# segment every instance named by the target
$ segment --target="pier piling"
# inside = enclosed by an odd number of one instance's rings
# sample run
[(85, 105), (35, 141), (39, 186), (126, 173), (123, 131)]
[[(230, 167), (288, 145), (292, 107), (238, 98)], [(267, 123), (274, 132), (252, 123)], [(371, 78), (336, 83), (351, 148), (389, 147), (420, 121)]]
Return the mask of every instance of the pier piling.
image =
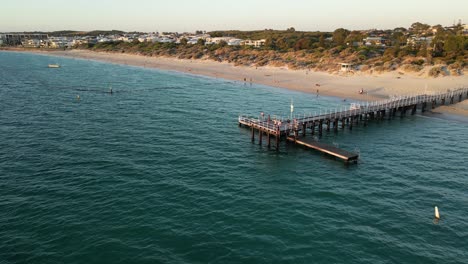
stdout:
[(347, 124), (352, 131), (354, 124), (359, 125), (359, 121), (362, 121), (364, 126), (368, 126), (369, 120), (381, 120), (386, 119), (386, 113), (389, 120), (395, 117), (397, 111), (400, 112), (400, 116), (404, 117), (407, 111), (411, 111), (412, 115), (416, 114), (418, 106), (421, 106), (421, 112), (425, 112), (430, 102), (432, 108), (435, 108), (439, 99), (442, 106), (448, 103), (453, 104), (455, 100), (460, 101), (464, 100), (464, 95), (468, 96), (468, 87), (458, 89), (442, 94), (426, 94), (414, 96), (404, 96), (385, 100), (385, 101), (369, 103), (364, 106), (353, 107), (338, 111), (326, 111), (319, 114), (306, 116), (302, 118), (294, 118), (293, 122), (285, 122), (283, 118), (268, 118), (268, 122), (262, 119), (239, 116), (239, 127), (247, 127), (251, 129), (251, 141), (255, 144), (255, 134), (257, 129), (259, 134), (259, 145), (263, 144), (263, 133), (267, 138), (267, 147), (271, 148), (271, 137), (274, 137), (276, 150), (279, 151), (279, 146), (280, 142), (283, 138), (287, 139), (294, 138), (298, 143), (300, 130), (302, 130), (302, 138), (306, 136), (307, 129), (311, 129), (311, 135), (315, 135), (315, 128), (318, 124), (318, 135), (322, 136), (324, 122), (326, 125), (326, 131), (330, 132), (333, 125), (334, 132), (338, 132), (339, 128), (339, 122), (341, 122), (341, 128), (344, 130)]

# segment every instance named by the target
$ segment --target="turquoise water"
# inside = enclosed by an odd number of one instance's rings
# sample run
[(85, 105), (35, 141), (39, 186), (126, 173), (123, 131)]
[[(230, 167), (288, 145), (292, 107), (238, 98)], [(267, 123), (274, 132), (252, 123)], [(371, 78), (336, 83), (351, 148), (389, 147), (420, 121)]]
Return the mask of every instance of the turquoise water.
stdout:
[[(324, 135), (321, 140), (348, 150), (359, 150), (362, 159), (358, 165), (348, 166), (322, 155), (283, 143), (279, 152), (251, 143), (248, 130), (237, 126), (238, 114), (288, 113), (290, 99), (294, 100), (296, 112), (313, 112), (328, 107), (339, 107), (345, 103), (340, 100), (267, 87), (128, 66), (27, 54), (0, 52), (0, 263), (466, 263), (468, 256), (468, 174), (466, 169), (468, 153), (468, 121), (463, 118), (454, 119), (432, 114), (411, 116), (373, 123), (368, 126)], [(433, 222), (434, 205), (439, 206), (442, 219), (437, 225)], [(47, 69), (48, 63), (60, 63), (60, 69)], [(114, 93), (107, 93), (111, 85)]]

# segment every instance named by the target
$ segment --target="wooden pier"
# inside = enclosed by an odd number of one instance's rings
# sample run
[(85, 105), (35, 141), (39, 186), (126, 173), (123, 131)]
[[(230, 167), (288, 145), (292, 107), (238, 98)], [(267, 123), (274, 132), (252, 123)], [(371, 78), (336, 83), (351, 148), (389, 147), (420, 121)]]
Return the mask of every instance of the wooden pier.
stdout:
[(333, 156), (341, 159), (347, 162), (358, 160), (357, 154), (348, 152), (322, 143), (309, 141), (299, 140), (299, 136), (305, 137), (308, 134), (321, 136), (324, 130), (327, 132), (333, 131), (338, 132), (339, 128), (344, 129), (347, 127), (352, 131), (354, 125), (361, 124), (366, 127), (369, 121), (395, 118), (398, 112), (400, 117), (404, 117), (408, 112), (412, 115), (416, 114), (418, 107), (423, 113), (429, 108), (434, 109), (438, 104), (443, 105), (456, 103), (468, 98), (468, 88), (460, 88), (444, 93), (438, 93), (408, 96), (402, 96), (375, 102), (369, 102), (364, 105), (354, 105), (346, 109), (334, 109), (317, 114), (311, 115), (296, 115), (288, 119), (280, 117), (262, 116), (259, 118), (254, 118), (241, 115), (238, 119), (239, 126), (244, 126), (251, 129), (251, 140), (255, 143), (255, 137), (258, 133), (258, 141), (261, 146), (265, 139), (268, 149), (272, 146), (272, 138), (276, 149), (279, 150), (280, 140), (285, 139), (307, 147)]
[(333, 146), (309, 139), (298, 139), (294, 137), (288, 137), (287, 140), (288, 140), (304, 147), (316, 150), (334, 157), (342, 160), (346, 163), (355, 162), (357, 162), (359, 155), (356, 153), (349, 152), (345, 150), (343, 150)]

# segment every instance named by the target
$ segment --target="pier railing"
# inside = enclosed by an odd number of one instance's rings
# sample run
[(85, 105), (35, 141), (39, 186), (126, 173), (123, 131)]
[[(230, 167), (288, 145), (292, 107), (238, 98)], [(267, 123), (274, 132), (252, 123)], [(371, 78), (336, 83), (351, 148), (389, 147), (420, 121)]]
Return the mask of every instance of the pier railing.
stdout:
[(299, 124), (303, 124), (327, 120), (339, 120), (357, 116), (361, 116), (371, 113), (383, 111), (388, 111), (392, 109), (401, 109), (422, 104), (424, 109), (428, 103), (434, 104), (438, 101), (442, 101), (444, 105), (446, 100), (450, 99), (452, 104), (458, 96), (460, 101), (463, 95), (468, 96), (468, 88), (461, 88), (445, 92), (438, 92), (430, 94), (423, 94), (407, 95), (389, 98), (389, 99), (361, 104), (357, 105), (353, 108), (340, 107), (340, 108), (322, 110), (317, 114), (305, 114), (294, 115), (290, 121), (290, 117), (286, 118), (282, 117), (274, 116), (268, 118), (262, 117), (250, 117), (243, 115), (239, 116), (239, 123), (247, 126), (256, 128), (272, 134), (281, 133), (296, 128)]
[[(394, 117), (399, 110), (400, 116), (404, 116), (407, 110), (411, 110), (412, 115), (416, 113), (418, 105), (422, 105), (420, 110), (424, 112), (429, 103), (431, 108), (435, 107), (438, 101), (443, 105), (447, 103), (454, 104), (455, 100), (462, 101), (464, 95), (468, 99), (468, 88), (460, 88), (443, 93), (419, 94), (394, 97), (384, 100), (359, 104), (354, 103), (349, 107), (343, 107), (332, 109), (313, 114), (308, 114), (296, 115), (286, 118), (268, 115), (267, 117), (262, 113), (256, 118), (240, 115), (238, 119), (239, 126), (245, 126), (251, 128), (251, 141), (255, 143), (255, 135), (258, 130), (258, 141), (261, 146), (265, 135), (268, 148), (271, 146), (271, 138), (274, 138), (276, 150), (279, 150), (279, 145), (282, 138), (295, 143), (327, 154), (343, 160), (347, 163), (358, 160), (358, 154), (339, 149), (335, 147), (324, 144), (315, 140), (305, 140), (306, 132), (309, 131), (313, 136), (317, 127), (319, 136), (322, 134), (324, 124), (327, 132), (333, 127), (336, 133), (340, 122), (343, 129), (347, 125), (351, 131), (353, 125), (362, 122), (366, 127), (368, 120), (376, 119), (380, 120), (384, 119), (387, 112), (389, 119)], [(299, 138), (299, 132), (303, 134)]]

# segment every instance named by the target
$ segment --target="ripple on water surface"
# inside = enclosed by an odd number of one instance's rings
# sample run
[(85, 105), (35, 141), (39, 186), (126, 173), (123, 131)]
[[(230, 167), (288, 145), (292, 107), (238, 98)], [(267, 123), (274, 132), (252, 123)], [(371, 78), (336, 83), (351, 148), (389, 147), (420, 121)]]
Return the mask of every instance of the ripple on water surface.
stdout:
[[(338, 161), (289, 145), (282, 145), (279, 153), (249, 142), (249, 131), (237, 126), (237, 114), (288, 113), (290, 100), (294, 99), (296, 112), (313, 112), (343, 106), (340, 100), (254, 85), (252, 87), (222, 80), (97, 62), (25, 54), (0, 52), (0, 174), (0, 262), (11, 263), (182, 263), (186, 262), (243, 263), (390, 263), (463, 263), (468, 257), (466, 250), (468, 197), (465, 192), (468, 181), (466, 169), (468, 123), (427, 114), (380, 122), (324, 136), (322, 140), (349, 150), (359, 149), (361, 155), (360, 165), (345, 167)], [(438, 225), (433, 223), (433, 208), (438, 204), (443, 218)], [(62, 64), (62, 68), (53, 71), (44, 66), (51, 62)]]

